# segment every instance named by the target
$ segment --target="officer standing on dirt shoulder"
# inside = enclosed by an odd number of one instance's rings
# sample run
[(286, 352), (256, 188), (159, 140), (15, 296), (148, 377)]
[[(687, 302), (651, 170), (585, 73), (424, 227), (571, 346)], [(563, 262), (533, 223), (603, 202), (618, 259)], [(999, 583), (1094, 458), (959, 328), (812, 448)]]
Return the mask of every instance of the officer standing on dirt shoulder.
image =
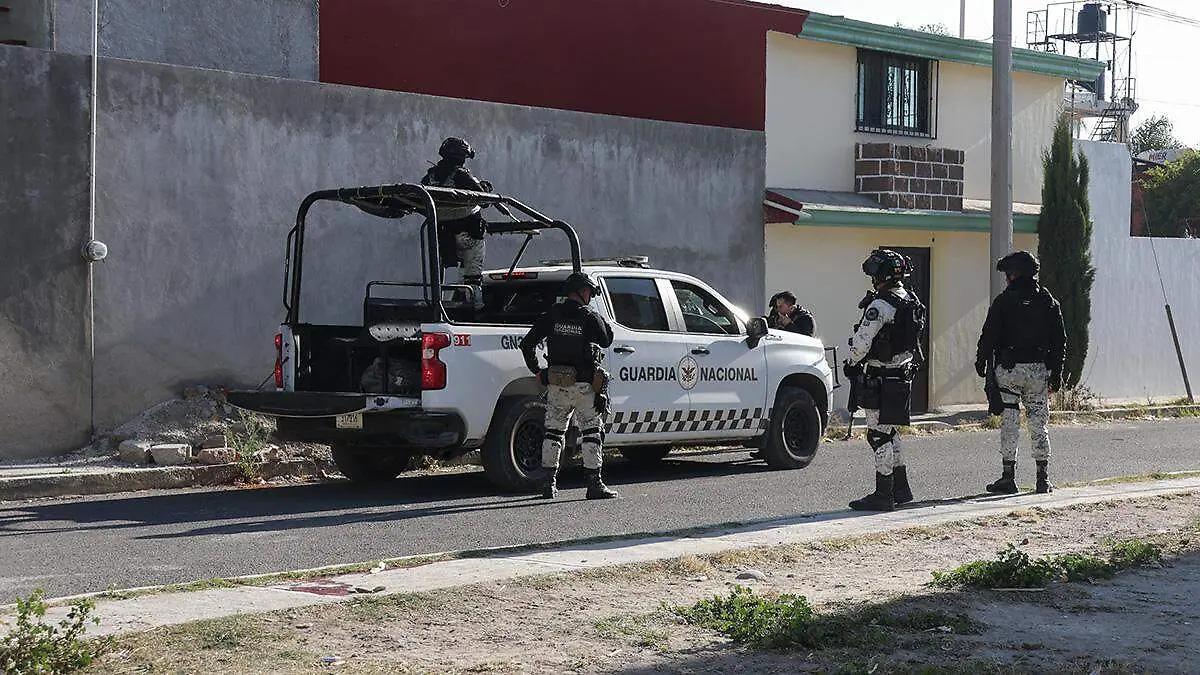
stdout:
[[(485, 246), (486, 222), (482, 216), (480, 206), (437, 206), (439, 246), (443, 275), (446, 268), (458, 265), (461, 269), (463, 282), (474, 290), (476, 308), (482, 306), (482, 272), (485, 256)], [(420, 182), (422, 185), (444, 187), (485, 192), (489, 192), (493, 189), (489, 181), (477, 179), (464, 165), (466, 160), (475, 157), (475, 152), (467, 142), (460, 138), (449, 137), (444, 140), (439, 149), (440, 160), (430, 168)]]
[(920, 344), (926, 321), (925, 308), (914, 294), (904, 287), (903, 279), (911, 274), (911, 266), (903, 255), (889, 249), (875, 249), (863, 264), (862, 271), (872, 279), (873, 288), (858, 306), (865, 310), (850, 339), (850, 358), (843, 364), (846, 376), (857, 380), (855, 388), (859, 407), (864, 408), (868, 427), (867, 440), (875, 455), (875, 491), (862, 498), (850, 502), (849, 507), (856, 510), (892, 511), (896, 505), (912, 501), (913, 497), (907, 476), (898, 427), (910, 424), (910, 398), (913, 375), (923, 361)]
[[(578, 424), (582, 438), (583, 462), (588, 475), (587, 499), (605, 499), (617, 497), (618, 493), (602, 482), (602, 412), (606, 408), (605, 395), (607, 373), (599, 368), (595, 356), (596, 348), (605, 349), (613, 343), (613, 332), (607, 321), (588, 307), (593, 296), (601, 291), (599, 285), (585, 273), (573, 273), (565, 281), (563, 291), (567, 297), (538, 318), (519, 344), (527, 366), (547, 388), (547, 404), (544, 423), (545, 433), (542, 450), (542, 465), (548, 472), (542, 496), (552, 500), (557, 494), (556, 476), (567, 429), (573, 414), (578, 416)], [(534, 350), (544, 339), (547, 343), (548, 368), (542, 369)]]
[(1019, 400), (1024, 402), (1032, 447), (1031, 454), (1036, 463), (1036, 493), (1047, 493), (1053, 490), (1048, 478), (1050, 447), (1048, 432), (1049, 410), (1048, 395), (1061, 387), (1066, 341), (1064, 322), (1059, 302), (1037, 280), (1039, 262), (1028, 251), (1017, 251), (998, 260), (996, 269), (1006, 274), (1009, 286), (992, 302), (979, 339), (975, 366), (978, 375), (985, 378), (992, 369), (1003, 403), (1001, 434), (1002, 477), (985, 487), (988, 492), (998, 494), (1014, 494), (1019, 491), (1015, 481), (1015, 470), (1020, 430)]

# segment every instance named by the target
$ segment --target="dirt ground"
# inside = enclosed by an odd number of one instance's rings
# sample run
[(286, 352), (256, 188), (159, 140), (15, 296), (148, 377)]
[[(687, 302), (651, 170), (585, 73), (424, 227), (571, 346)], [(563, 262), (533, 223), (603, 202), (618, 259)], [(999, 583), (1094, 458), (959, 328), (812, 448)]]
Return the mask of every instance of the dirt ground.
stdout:
[[(893, 533), (582, 572), (555, 574), (508, 583), (485, 584), (425, 594), (372, 597), (344, 604), (194, 623), (120, 638), (110, 652), (86, 673), (468, 673), (833, 672), (856, 673), (935, 672), (1195, 673), (1200, 661), (1200, 541), (1200, 495), (1195, 494), (1052, 510), (1019, 510), (1003, 516)], [(894, 628), (884, 639), (834, 648), (783, 652), (757, 651), (676, 618), (669, 608), (728, 593), (733, 584), (750, 585), (758, 594), (796, 593), (828, 613), (868, 603), (896, 617), (922, 612), (949, 617), (945, 626)], [(972, 560), (991, 559), (1010, 542), (1032, 555), (1103, 550), (1106, 539), (1153, 538), (1167, 554), (1167, 564), (1094, 583), (1056, 584), (1044, 591), (944, 591), (927, 586), (933, 570), (945, 571)], [(742, 579), (749, 569), (765, 579)]]

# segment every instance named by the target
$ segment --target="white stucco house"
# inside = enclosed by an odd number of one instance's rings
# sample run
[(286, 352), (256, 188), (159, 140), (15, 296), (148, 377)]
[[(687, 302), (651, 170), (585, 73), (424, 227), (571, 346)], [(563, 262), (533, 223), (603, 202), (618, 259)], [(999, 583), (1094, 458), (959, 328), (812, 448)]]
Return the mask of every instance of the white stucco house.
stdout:
[[(874, 247), (893, 247), (910, 256), (918, 269), (913, 282), (931, 310), (928, 370), (914, 384), (914, 410), (985, 400), (973, 368), (975, 345), (989, 303), (990, 237), (989, 209), (990, 169), (991, 44), (810, 13), (800, 34), (768, 33), (766, 69), (766, 196), (764, 204), (766, 295), (789, 289), (813, 312), (826, 344), (844, 348), (849, 330), (860, 313), (856, 305), (870, 285), (859, 266)], [(1014, 48), (1013, 99), (1013, 155), (1014, 247), (1035, 250), (1042, 177), (1042, 153), (1049, 145), (1068, 79), (1094, 80), (1105, 66), (1094, 61)], [(845, 387), (836, 405), (845, 406)]]

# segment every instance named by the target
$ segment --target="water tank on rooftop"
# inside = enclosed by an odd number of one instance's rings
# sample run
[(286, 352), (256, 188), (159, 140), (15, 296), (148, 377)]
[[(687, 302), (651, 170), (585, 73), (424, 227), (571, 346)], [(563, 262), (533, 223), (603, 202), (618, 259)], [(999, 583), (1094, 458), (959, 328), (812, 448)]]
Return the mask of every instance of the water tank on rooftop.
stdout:
[(1107, 15), (1099, 3), (1088, 3), (1083, 6), (1078, 15), (1077, 26), (1077, 33), (1086, 35), (1091, 34), (1101, 33), (1106, 31)]

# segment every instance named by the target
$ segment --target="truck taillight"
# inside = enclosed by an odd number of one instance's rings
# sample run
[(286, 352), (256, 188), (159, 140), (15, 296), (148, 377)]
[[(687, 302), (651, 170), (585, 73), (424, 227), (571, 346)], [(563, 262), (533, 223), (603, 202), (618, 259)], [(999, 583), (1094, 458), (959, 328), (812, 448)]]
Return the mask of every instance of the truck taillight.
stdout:
[(275, 385), (277, 389), (283, 389), (283, 383), (282, 351), (283, 341), (283, 337), (281, 333), (277, 333), (274, 339), (276, 351), (276, 357), (274, 369), (274, 375)]
[(422, 342), (421, 373), (423, 390), (433, 390), (445, 388), (447, 380), (447, 372), (446, 365), (439, 358), (439, 350), (448, 347), (451, 342), (449, 334), (443, 333), (422, 333)]

